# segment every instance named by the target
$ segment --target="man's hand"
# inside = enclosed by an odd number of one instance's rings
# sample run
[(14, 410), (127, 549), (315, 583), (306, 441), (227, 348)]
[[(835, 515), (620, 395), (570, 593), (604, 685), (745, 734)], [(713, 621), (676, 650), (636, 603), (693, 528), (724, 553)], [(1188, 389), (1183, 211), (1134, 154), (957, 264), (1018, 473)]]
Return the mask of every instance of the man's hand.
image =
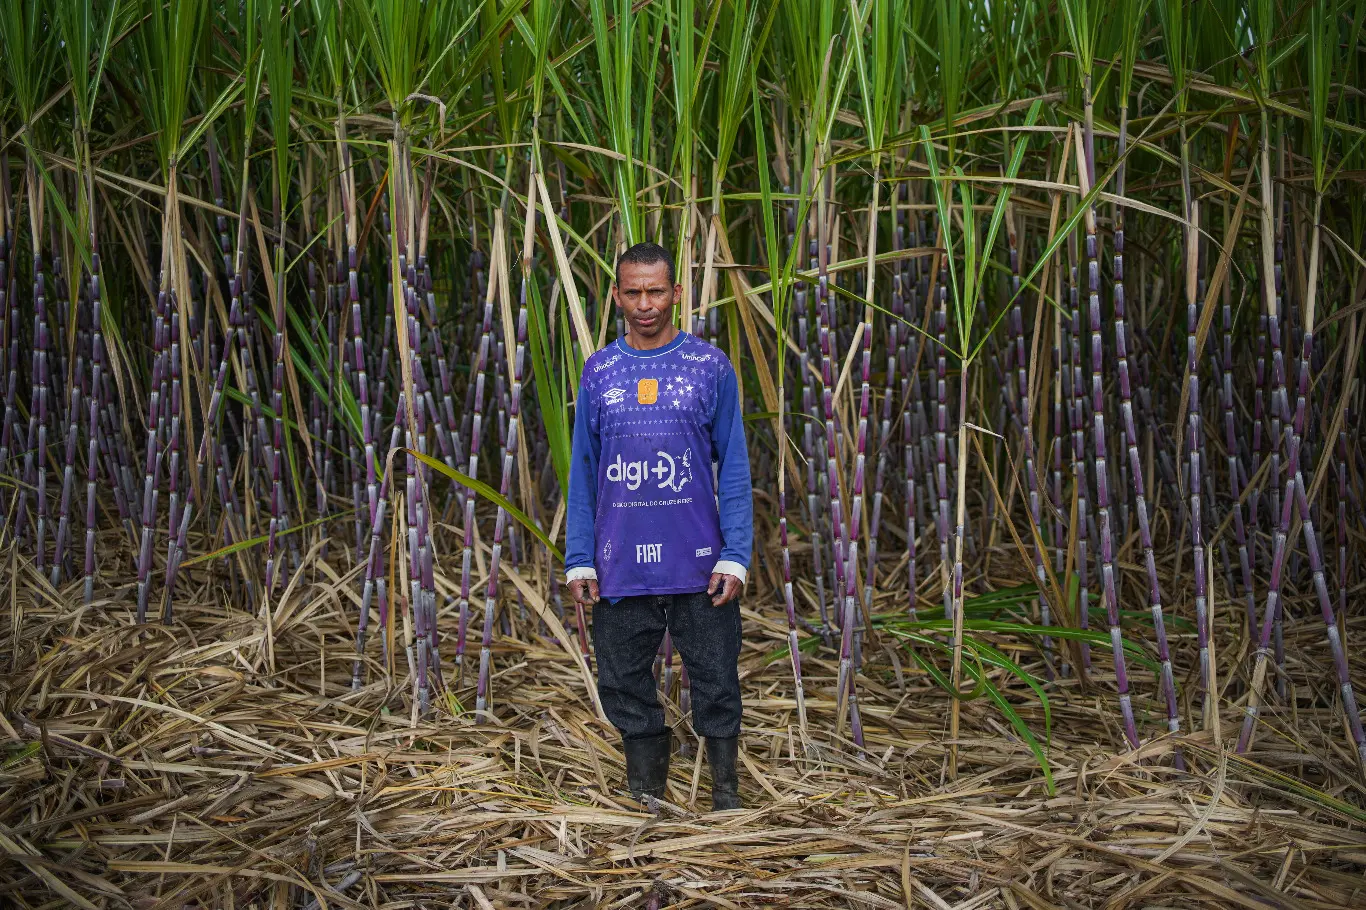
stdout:
[(572, 599), (575, 603), (586, 607), (596, 604), (599, 600), (599, 587), (596, 579), (577, 579), (568, 583), (568, 588)]
[(710, 593), (713, 606), (720, 606), (736, 598), (743, 586), (739, 578), (733, 575), (722, 573), (712, 573), (707, 592)]

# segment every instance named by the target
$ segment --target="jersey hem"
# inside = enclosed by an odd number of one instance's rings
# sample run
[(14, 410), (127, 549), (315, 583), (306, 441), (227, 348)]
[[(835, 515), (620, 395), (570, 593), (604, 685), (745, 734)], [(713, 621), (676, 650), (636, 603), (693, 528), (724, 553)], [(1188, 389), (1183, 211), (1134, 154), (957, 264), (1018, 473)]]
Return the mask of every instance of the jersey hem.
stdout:
[(640, 590), (601, 592), (601, 596), (615, 600), (628, 597), (645, 596), (654, 596), (680, 594), (693, 594), (706, 593), (706, 586), (700, 587), (692, 585), (655, 588)]

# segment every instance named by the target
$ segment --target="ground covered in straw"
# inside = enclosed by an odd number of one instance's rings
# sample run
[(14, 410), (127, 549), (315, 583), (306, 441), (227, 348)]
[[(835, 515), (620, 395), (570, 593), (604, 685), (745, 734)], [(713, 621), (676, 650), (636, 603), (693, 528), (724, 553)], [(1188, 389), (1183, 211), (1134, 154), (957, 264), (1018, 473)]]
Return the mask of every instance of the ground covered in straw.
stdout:
[[(390, 686), (376, 660), (366, 689), (350, 691), (352, 586), (324, 577), (295, 589), (265, 618), (233, 606), (226, 591), (208, 587), (177, 610), (174, 627), (133, 625), (130, 591), (114, 590), (88, 610), (49, 588), (12, 554), (4, 593), (13, 618), (2, 634), (5, 756), (0, 784), (0, 904), (19, 907), (912, 907), (1361, 907), (1366, 901), (1366, 834), (1361, 792), (1329, 709), (1316, 717), (1307, 698), (1286, 728), (1325, 730), (1321, 748), (1269, 731), (1251, 761), (1224, 753), (1211, 730), (1180, 741), (1195, 774), (1175, 771), (1172, 742), (1157, 742), (1142, 756), (1114, 752), (1113, 698), (1098, 664), (1089, 689), (1072, 680), (1052, 685), (1051, 796), (1036, 761), (996, 714), (980, 701), (966, 703), (958, 778), (947, 780), (946, 696), (908, 661), (869, 644), (869, 677), (859, 680), (866, 749), (834, 736), (834, 661), (807, 659), (809, 734), (797, 727), (789, 664), (773, 657), (787, 630), (768, 616), (746, 609), (744, 811), (708, 815), (708, 777), (694, 745), (675, 764), (667, 805), (653, 818), (623, 795), (619, 744), (586, 695), (583, 670), (558, 642), (525, 626), (495, 649), (495, 721), (480, 725), (470, 711), (472, 674), (445, 693), (430, 717), (415, 720), (400, 672)], [(1042, 732), (1039, 706), (1021, 697), (1019, 710)], [(1152, 704), (1139, 700), (1153, 731)]]

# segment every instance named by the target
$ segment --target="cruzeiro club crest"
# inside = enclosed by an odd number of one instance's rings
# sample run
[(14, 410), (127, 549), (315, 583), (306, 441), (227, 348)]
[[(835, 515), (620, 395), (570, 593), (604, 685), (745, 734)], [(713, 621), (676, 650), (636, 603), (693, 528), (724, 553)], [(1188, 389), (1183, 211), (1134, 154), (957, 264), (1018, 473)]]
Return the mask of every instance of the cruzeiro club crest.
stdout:
[(679, 459), (675, 459), (667, 453), (661, 450), (656, 453), (660, 459), (654, 470), (655, 475), (661, 479), (657, 486), (661, 489), (669, 489), (676, 493), (681, 491), (682, 487), (692, 480), (691, 449), (687, 448)]

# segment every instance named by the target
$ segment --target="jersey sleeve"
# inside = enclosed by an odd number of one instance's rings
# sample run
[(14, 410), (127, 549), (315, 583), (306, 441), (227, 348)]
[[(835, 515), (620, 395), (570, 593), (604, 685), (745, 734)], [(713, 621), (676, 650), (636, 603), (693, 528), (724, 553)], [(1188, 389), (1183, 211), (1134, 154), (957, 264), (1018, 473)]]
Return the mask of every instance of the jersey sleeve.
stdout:
[(723, 544), (715, 571), (735, 575), (744, 583), (752, 552), (753, 528), (753, 505), (749, 463), (736, 376), (730, 364), (723, 359), (723, 366), (717, 382), (715, 414), (712, 425), (713, 458), (717, 464), (717, 495), (721, 533)]
[(566, 512), (566, 536), (565, 563), (567, 580), (598, 577), (594, 566), (598, 468), (601, 448), (601, 440), (595, 420), (596, 396), (585, 374), (581, 380), (575, 413)]

